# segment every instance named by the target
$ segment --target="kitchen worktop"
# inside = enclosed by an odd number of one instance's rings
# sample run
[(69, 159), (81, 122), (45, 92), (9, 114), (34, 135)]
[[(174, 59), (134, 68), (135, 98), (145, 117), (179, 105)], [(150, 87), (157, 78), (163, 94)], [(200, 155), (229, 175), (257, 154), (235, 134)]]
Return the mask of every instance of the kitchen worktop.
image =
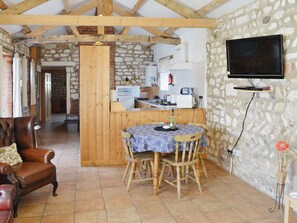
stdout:
[(161, 104), (161, 100), (159, 99), (153, 99), (149, 100), (141, 99), (137, 99), (136, 102), (144, 104), (150, 106), (154, 108), (154, 107), (160, 109), (167, 109), (165, 110), (172, 109), (177, 109), (177, 106), (175, 105), (165, 105)]

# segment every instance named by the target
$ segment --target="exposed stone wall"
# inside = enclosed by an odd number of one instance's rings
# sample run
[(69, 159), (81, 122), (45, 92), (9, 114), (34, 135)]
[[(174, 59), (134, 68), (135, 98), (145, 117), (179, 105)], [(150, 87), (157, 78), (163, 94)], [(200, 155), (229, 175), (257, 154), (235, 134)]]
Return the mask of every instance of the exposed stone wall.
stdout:
[(70, 75), (70, 97), (75, 99), (79, 97), (79, 49), (77, 45), (73, 44), (47, 44), (42, 46), (41, 53), (41, 58), (42, 56), (41, 62), (50, 62), (54, 61), (65, 62), (75, 62), (75, 65), (72, 67), (66, 67), (66, 72), (71, 74)]
[(66, 75), (64, 74), (56, 74), (52, 73), (51, 78), (52, 86), (52, 90), (51, 94), (52, 99), (65, 99), (66, 97)]
[(0, 28), (0, 45), (1, 45), (5, 48), (13, 52), (14, 51), (14, 47), (12, 42), (12, 38), (10, 34), (4, 30)]
[[(275, 194), (276, 179), (275, 174), (277, 165), (276, 161), (275, 142), (282, 139), (291, 144), (291, 148), (296, 150), (297, 116), (297, 39), (296, 35), (297, 19), (296, 0), (261, 0), (253, 3), (233, 13), (223, 17), (218, 22), (218, 28), (209, 31), (207, 47), (208, 60), (207, 79), (208, 84), (207, 115), (207, 123), (210, 128), (210, 137), (209, 158), (215, 161), (227, 170), (231, 162), (226, 150), (233, 147), (242, 129), (242, 124), (247, 106), (253, 94), (249, 92), (241, 92), (234, 90), (232, 86), (242, 86), (249, 85), (248, 81), (243, 79), (227, 79), (225, 40), (266, 35), (283, 34), (284, 40), (286, 71), (284, 80), (263, 80), (261, 84), (273, 87), (272, 93), (258, 93), (252, 102), (245, 121), (245, 129), (236, 148), (242, 152), (242, 156), (234, 158), (233, 163), (234, 168), (233, 173), (271, 196)], [(297, 165), (295, 161), (289, 168), (286, 188), (287, 192), (297, 187), (297, 174), (295, 170)], [(262, 22), (263, 18), (270, 15), (270, 21), (266, 24)]]
[(126, 43), (116, 42), (115, 59), (115, 85), (125, 85), (125, 79), (128, 78), (131, 85), (138, 85), (144, 87), (145, 85), (145, 67), (149, 65), (149, 64), (153, 62), (153, 50), (149, 48), (146, 48), (146, 46), (139, 43)]

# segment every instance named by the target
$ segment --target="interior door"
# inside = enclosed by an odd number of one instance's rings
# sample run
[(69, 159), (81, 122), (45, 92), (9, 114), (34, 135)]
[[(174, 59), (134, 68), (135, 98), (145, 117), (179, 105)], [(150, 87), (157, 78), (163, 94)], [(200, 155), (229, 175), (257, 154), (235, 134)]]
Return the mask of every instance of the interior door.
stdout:
[(51, 74), (49, 73), (45, 73), (45, 120), (48, 121), (51, 119)]

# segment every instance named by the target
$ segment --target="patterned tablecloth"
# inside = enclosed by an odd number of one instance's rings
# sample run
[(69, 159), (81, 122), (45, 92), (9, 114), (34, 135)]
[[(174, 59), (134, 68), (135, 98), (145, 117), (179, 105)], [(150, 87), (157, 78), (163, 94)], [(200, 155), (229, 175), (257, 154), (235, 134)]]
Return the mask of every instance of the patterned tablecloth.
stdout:
[[(193, 134), (204, 130), (198, 126), (184, 125), (177, 124), (178, 130), (174, 131), (157, 131), (153, 129), (156, 127), (161, 125), (159, 124), (148, 124), (146, 125), (135, 126), (127, 129), (127, 133), (128, 132), (132, 134), (131, 143), (133, 151), (134, 152), (155, 151), (153, 152), (169, 153), (175, 151), (175, 147), (174, 136), (176, 135), (189, 134)], [(201, 140), (201, 146), (207, 146), (206, 138), (204, 133)]]

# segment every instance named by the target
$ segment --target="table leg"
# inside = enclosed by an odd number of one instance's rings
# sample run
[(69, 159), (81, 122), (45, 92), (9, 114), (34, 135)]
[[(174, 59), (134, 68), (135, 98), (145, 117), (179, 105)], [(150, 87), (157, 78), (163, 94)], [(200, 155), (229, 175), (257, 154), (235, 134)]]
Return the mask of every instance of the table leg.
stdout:
[(154, 191), (154, 195), (157, 195), (159, 187), (158, 177), (158, 173), (159, 159), (160, 153), (158, 152), (154, 152), (154, 176), (153, 181)]

